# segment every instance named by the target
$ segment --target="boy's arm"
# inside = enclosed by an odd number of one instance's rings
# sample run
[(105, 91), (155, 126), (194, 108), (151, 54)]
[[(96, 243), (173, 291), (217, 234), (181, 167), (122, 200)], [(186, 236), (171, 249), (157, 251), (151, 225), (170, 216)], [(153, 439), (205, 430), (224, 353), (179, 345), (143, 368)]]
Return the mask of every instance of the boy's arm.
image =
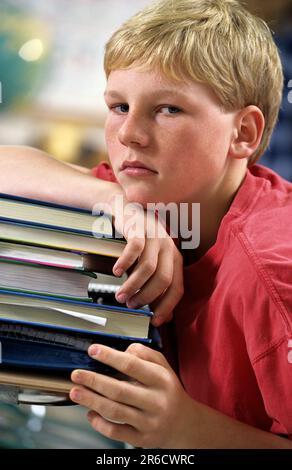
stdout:
[[(115, 212), (114, 201), (116, 196), (123, 200), (123, 206), (127, 204), (124, 192), (119, 184), (98, 179), (87, 173), (59, 161), (39, 150), (28, 147), (18, 146), (0, 146), (0, 193), (6, 193), (84, 208), (91, 210), (95, 207), (110, 212), (113, 216), (116, 229), (125, 236), (128, 242), (122, 254), (114, 266), (114, 274), (120, 276), (135, 264), (135, 268), (116, 295), (118, 301), (134, 308), (155, 302), (155, 317), (153, 321), (158, 327), (162, 322), (170, 319), (174, 308), (182, 296), (183, 290), (182, 258), (174, 243), (163, 228), (153, 215), (144, 213), (143, 209), (138, 209), (135, 221), (139, 218), (139, 225), (143, 228), (138, 235), (129, 235), (129, 226), (124, 213), (120, 214), (119, 207)], [(153, 233), (157, 231), (165, 232), (165, 236), (160, 238), (148, 238), (146, 232), (150, 223), (154, 226)]]
[(4, 193), (15, 194), (19, 196), (30, 197), (47, 201), (89, 209), (91, 210), (97, 202), (103, 202), (107, 203), (110, 197), (115, 193), (122, 194), (122, 189), (118, 184), (97, 179), (90, 175), (90, 171), (60, 162), (44, 152), (30, 147), (18, 146), (0, 146), (0, 192)]
[(68, 163), (66, 161), (66, 164), (72, 168), (76, 169), (76, 170), (81, 172), (85, 174), (91, 174), (91, 170), (85, 167), (83, 167), (79, 165)]

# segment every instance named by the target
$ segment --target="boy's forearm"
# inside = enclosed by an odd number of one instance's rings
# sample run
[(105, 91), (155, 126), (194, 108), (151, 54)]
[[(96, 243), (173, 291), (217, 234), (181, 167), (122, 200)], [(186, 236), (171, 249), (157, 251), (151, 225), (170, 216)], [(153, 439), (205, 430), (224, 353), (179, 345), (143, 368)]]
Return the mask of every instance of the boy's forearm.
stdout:
[(186, 423), (185, 432), (181, 439), (185, 442), (178, 442), (178, 447), (210, 449), (214, 448), (231, 449), (292, 449), (292, 441), (278, 436), (269, 432), (263, 431), (231, 418), (213, 409), (192, 400), (192, 412), (188, 414), (190, 422)]
[(121, 187), (117, 184), (97, 179), (89, 174), (83, 173), (72, 167), (55, 159), (47, 154), (39, 150), (28, 147), (16, 146), (0, 146), (0, 192), (39, 199), (52, 202), (76, 206), (83, 208), (92, 209), (97, 202), (102, 202), (107, 203), (110, 196), (115, 193), (122, 193)]

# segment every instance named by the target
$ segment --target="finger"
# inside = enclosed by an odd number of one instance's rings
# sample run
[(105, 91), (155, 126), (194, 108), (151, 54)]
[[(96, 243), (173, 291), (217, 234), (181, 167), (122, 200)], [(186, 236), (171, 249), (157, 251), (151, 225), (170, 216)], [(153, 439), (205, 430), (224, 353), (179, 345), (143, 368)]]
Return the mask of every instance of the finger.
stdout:
[(129, 353), (119, 351), (100, 344), (94, 344), (89, 347), (88, 353), (92, 358), (112, 367), (118, 371), (143, 384), (151, 386), (151, 385), (156, 383), (160, 371), (155, 370), (161, 366), (143, 360)]
[(82, 385), (113, 401), (132, 406), (141, 409), (151, 409), (152, 406), (151, 401), (152, 395), (147, 388), (140, 386), (139, 382), (129, 382), (120, 380), (90, 371), (80, 370), (75, 370), (71, 375), (71, 379), (75, 384)]
[(134, 238), (136, 239), (129, 240), (126, 245), (121, 255), (115, 264), (113, 268), (113, 273), (118, 276), (120, 276), (131, 267), (134, 263), (140, 256), (143, 251), (145, 244), (145, 238)]
[[(128, 308), (135, 308), (148, 304), (152, 302), (165, 292), (169, 287), (173, 281), (173, 259), (169, 254), (168, 250), (164, 250), (159, 252), (158, 260), (153, 260), (157, 264), (155, 272), (143, 286), (139, 292), (138, 292), (130, 298), (127, 304)], [(142, 278), (142, 269), (141, 272), (141, 280)]]
[(156, 303), (155, 307), (153, 307), (154, 312), (154, 316), (152, 322), (153, 325), (158, 327), (164, 323), (171, 320), (174, 308), (178, 304), (182, 297), (184, 292), (184, 287), (183, 272), (182, 265), (180, 265), (181, 261), (178, 261), (178, 264), (176, 264), (173, 274), (172, 284), (170, 286)]
[[(118, 296), (124, 295), (127, 300), (134, 296), (138, 290), (142, 287), (153, 274), (157, 270), (158, 254), (159, 246), (156, 240), (147, 240), (142, 254), (139, 260), (132, 273), (131, 273), (118, 292)], [(136, 308), (133, 306), (128, 306), (131, 308)]]
[(158, 351), (154, 350), (139, 343), (133, 343), (127, 348), (126, 352), (142, 359), (145, 361), (153, 363), (161, 366), (165, 368), (171, 368), (164, 355)]
[(69, 396), (71, 400), (76, 403), (87, 408), (95, 411), (106, 419), (125, 424), (135, 426), (139, 424), (141, 427), (142, 416), (142, 412), (136, 408), (115, 402), (97, 394), (90, 390), (82, 386), (76, 386), (71, 389)]
[(138, 438), (139, 434), (137, 430), (131, 426), (124, 424), (125, 425), (113, 423), (105, 419), (97, 413), (93, 411), (89, 411), (87, 415), (89, 421), (93, 429), (108, 438), (117, 441), (126, 442), (135, 446), (139, 446)]

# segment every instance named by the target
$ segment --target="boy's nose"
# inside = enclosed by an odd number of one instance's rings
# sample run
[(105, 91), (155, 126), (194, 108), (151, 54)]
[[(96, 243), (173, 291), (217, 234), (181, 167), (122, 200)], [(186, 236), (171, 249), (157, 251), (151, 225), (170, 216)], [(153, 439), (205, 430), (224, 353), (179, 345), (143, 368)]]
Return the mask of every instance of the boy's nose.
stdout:
[(142, 122), (138, 122), (137, 118), (133, 117), (128, 117), (120, 128), (118, 132), (118, 137), (121, 143), (126, 146), (130, 146), (132, 145), (136, 146), (138, 145), (144, 147), (148, 145), (149, 141), (149, 137), (147, 132), (146, 127)]

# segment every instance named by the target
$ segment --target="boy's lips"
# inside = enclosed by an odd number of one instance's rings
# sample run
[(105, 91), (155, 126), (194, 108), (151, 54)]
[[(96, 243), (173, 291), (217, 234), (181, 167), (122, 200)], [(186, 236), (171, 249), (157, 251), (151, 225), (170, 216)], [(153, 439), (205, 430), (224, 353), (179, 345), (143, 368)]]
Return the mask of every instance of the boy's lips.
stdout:
[(132, 176), (142, 176), (146, 175), (157, 174), (158, 172), (150, 167), (141, 162), (137, 160), (133, 161), (129, 161), (125, 160), (122, 164), (119, 170), (126, 174)]

